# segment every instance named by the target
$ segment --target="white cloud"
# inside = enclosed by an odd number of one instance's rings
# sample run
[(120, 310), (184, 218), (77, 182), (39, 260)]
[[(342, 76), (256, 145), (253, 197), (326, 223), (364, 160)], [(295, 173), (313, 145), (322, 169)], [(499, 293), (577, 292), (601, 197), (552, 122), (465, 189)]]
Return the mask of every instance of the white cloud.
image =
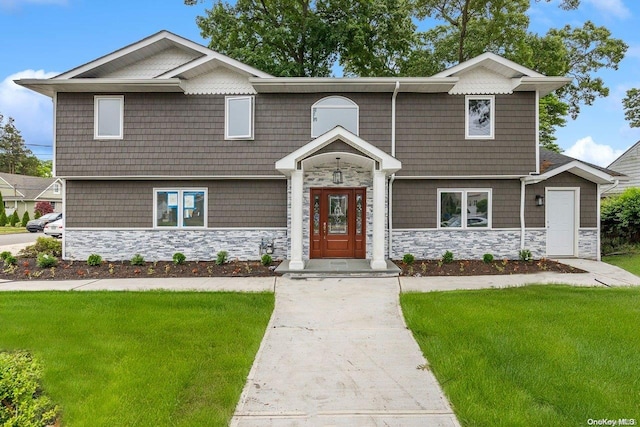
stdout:
[[(53, 137), (52, 113), (53, 108), (51, 99), (16, 84), (12, 80), (27, 78), (35, 78), (40, 79), (49, 78), (59, 73), (46, 72), (42, 70), (24, 70), (9, 76), (0, 83), (0, 113), (6, 117), (13, 117), (17, 128), (21, 133), (27, 144), (51, 144)], [(47, 151), (42, 147), (28, 147), (38, 153)]]
[(591, 136), (588, 136), (579, 140), (562, 154), (600, 166), (605, 167), (612, 163), (616, 158), (623, 154), (625, 150), (620, 150), (614, 149), (610, 146), (596, 143)]
[(631, 13), (629, 9), (625, 6), (623, 0), (587, 0), (590, 4), (594, 6), (596, 9), (605, 14), (612, 15), (617, 18), (624, 19), (631, 17)]

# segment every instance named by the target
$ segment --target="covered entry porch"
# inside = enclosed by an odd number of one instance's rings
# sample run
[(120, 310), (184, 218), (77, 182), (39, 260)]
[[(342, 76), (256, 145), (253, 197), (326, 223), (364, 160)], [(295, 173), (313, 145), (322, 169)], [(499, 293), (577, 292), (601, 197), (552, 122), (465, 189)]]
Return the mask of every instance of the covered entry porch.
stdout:
[[(289, 258), (285, 263), (289, 271), (299, 271), (308, 268), (309, 259), (335, 258), (365, 258), (371, 270), (386, 270), (387, 266), (385, 245), (387, 225), (387, 178), (402, 167), (399, 161), (378, 148), (343, 128), (338, 126), (276, 162), (276, 169), (288, 177), (288, 212)], [(340, 244), (344, 246), (344, 252), (321, 249), (332, 244), (334, 248)], [(349, 209), (350, 214), (344, 213), (343, 224), (335, 223), (344, 209)], [(338, 237), (341, 228), (331, 225), (344, 225), (344, 231), (343, 242)], [(351, 243), (356, 248), (361, 245), (360, 252), (349, 252)], [(336, 170), (341, 172), (340, 180), (333, 178)], [(353, 191), (353, 198), (348, 198), (349, 191)], [(353, 213), (360, 209), (358, 215)]]

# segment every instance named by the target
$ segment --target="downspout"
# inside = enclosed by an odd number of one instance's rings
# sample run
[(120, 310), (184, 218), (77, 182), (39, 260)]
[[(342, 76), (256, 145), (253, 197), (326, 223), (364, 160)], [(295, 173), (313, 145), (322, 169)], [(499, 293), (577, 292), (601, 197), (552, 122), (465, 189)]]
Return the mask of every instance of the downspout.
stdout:
[(521, 231), (520, 246), (520, 250), (525, 250), (525, 200), (526, 186), (524, 178), (520, 178), (521, 182), (521, 189), (520, 212), (520, 221)]
[[(389, 181), (388, 188), (388, 199), (387, 203), (388, 209), (388, 258), (392, 259), (393, 237), (393, 204), (392, 200), (393, 194), (393, 183), (395, 179), (395, 173), (393, 173)], [(395, 158), (396, 154), (396, 99), (400, 86), (400, 82), (397, 80), (392, 97), (391, 128), (391, 156)]]

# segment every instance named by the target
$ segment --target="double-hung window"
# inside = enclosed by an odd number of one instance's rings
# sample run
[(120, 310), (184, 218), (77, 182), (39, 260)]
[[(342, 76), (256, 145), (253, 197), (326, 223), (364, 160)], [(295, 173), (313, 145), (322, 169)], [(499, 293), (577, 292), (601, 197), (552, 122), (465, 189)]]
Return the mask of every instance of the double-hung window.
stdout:
[(358, 136), (359, 109), (357, 104), (347, 98), (336, 96), (332, 96), (321, 99), (312, 106), (312, 116), (311, 137), (317, 137), (339, 125)]
[(466, 105), (465, 122), (465, 135), (466, 139), (494, 139), (495, 117), (495, 96), (466, 96), (465, 105)]
[(124, 95), (100, 95), (94, 97), (94, 139), (123, 139), (124, 106)]
[(469, 228), (478, 229), (491, 229), (492, 210), (491, 193), (491, 189), (438, 189), (438, 208), (439, 228), (456, 229), (465, 229)]
[(207, 189), (154, 189), (155, 206), (154, 213), (154, 227), (159, 228), (203, 228), (207, 226)]
[(254, 139), (253, 127), (254, 121), (254, 96), (229, 96), (225, 98), (225, 139)]
[(54, 184), (53, 182), (52, 188), (53, 194), (59, 195), (61, 192), (61, 185), (59, 182), (55, 182)]

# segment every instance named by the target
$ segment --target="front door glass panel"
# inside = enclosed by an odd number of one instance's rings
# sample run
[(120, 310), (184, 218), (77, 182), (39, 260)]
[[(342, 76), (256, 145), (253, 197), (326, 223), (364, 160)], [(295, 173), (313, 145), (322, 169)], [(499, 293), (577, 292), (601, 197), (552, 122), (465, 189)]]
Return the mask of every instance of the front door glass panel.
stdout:
[(329, 210), (328, 233), (334, 235), (339, 234), (341, 235), (348, 234), (348, 224), (347, 220), (348, 210), (348, 195), (329, 195)]

